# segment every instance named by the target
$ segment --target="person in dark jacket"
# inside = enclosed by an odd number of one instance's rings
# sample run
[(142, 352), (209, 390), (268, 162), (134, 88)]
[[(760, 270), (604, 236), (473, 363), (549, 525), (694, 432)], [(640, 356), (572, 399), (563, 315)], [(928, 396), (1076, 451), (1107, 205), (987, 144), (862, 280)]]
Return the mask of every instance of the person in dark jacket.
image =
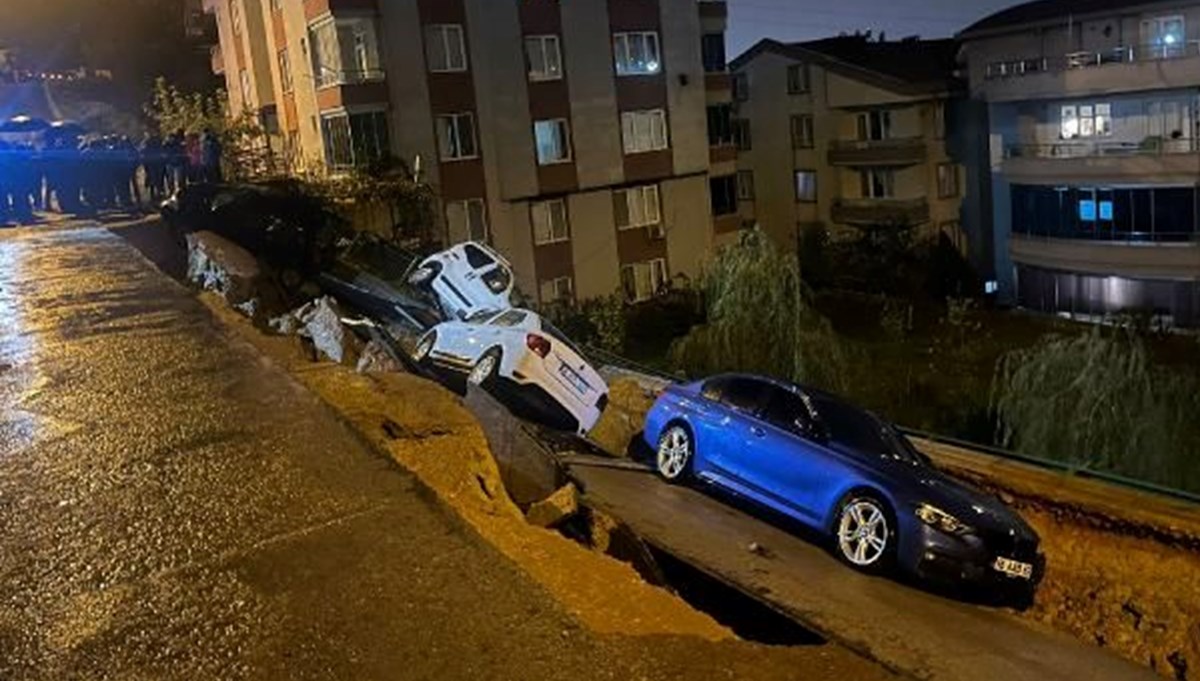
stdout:
[(162, 140), (156, 135), (152, 133), (147, 133), (140, 144), (139, 153), (146, 187), (149, 199), (155, 203), (161, 200), (166, 187), (166, 160), (164, 156), (164, 146)]
[(205, 128), (200, 140), (203, 172), (205, 182), (216, 184), (222, 182), (222, 168), (221, 168), (223, 149), (220, 139), (211, 129)]
[(163, 154), (166, 164), (166, 172), (167, 190), (169, 194), (174, 194), (184, 185), (186, 164), (185, 142), (184, 131), (179, 129), (167, 137), (163, 145)]

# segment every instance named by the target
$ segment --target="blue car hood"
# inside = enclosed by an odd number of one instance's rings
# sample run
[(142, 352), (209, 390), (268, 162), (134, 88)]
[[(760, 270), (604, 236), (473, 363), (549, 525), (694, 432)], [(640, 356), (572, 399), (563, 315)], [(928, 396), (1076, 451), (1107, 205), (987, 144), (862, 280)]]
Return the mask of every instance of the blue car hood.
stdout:
[(923, 501), (953, 515), (961, 521), (976, 528), (1007, 533), (1012, 532), (1019, 537), (1036, 540), (1038, 535), (1018, 514), (995, 497), (972, 488), (939, 472), (926, 469), (919, 472), (920, 495)]

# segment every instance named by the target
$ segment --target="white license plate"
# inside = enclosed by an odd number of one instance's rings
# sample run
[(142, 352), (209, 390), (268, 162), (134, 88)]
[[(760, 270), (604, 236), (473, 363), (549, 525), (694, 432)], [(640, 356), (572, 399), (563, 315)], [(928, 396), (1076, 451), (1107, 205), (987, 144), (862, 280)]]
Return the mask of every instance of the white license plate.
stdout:
[(578, 393), (584, 394), (588, 391), (589, 386), (578, 373), (565, 364), (560, 366), (559, 372)]
[(1033, 568), (1032, 564), (1022, 562), (1002, 557), (997, 557), (993, 566), (996, 570), (1008, 576), (1028, 580), (1032, 578)]

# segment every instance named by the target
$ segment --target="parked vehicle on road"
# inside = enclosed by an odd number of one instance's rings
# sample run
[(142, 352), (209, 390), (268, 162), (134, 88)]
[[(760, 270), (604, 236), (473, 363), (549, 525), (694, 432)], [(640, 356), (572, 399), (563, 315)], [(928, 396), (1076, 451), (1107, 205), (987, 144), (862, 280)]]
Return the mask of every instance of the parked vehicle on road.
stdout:
[(514, 308), (496, 312), (479, 312), (461, 321), (448, 321), (434, 327), (418, 340), (412, 358), (419, 363), (431, 363), (467, 373), (469, 383), (487, 388), (509, 385), (558, 413), (551, 415), (575, 432), (586, 434), (595, 424), (608, 402), (608, 389), (605, 382), (561, 332), (539, 315), (529, 310)]
[(353, 308), (385, 324), (396, 322), (404, 324), (408, 333), (414, 335), (442, 321), (436, 302), (431, 300), (429, 294), (415, 291), (407, 284), (407, 275), (417, 256), (382, 239), (368, 234), (360, 234), (341, 243), (335, 263), (320, 274), (319, 279), (322, 288)]
[(892, 425), (827, 393), (759, 376), (729, 374), (667, 388), (647, 415), (643, 438), (656, 452), (657, 472), (670, 483), (695, 480), (711, 484), (799, 521), (830, 537), (834, 553), (851, 567), (870, 572), (885, 572), (894, 567), (928, 580), (996, 584), (1032, 591), (1041, 576), (1043, 560), (1039, 552), (1039, 537), (1022, 518), (999, 501), (941, 473)]
[(432, 290), (439, 300), (448, 318), (461, 320), (486, 310), (499, 311), (512, 307), (511, 297), (514, 281), (511, 265), (502, 256), (485, 244), (477, 242), (465, 242), (428, 257), (415, 267), (409, 276), (409, 284)]

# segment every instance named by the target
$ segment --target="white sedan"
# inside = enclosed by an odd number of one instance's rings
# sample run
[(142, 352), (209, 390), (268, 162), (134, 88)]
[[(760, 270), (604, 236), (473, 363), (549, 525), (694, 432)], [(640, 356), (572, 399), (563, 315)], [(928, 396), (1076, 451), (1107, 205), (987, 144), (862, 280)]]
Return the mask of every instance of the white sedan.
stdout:
[(448, 318), (461, 320), (486, 310), (503, 310), (512, 307), (510, 298), (514, 285), (514, 279), (510, 265), (502, 256), (485, 244), (474, 242), (466, 242), (425, 258), (408, 276), (409, 284), (433, 290)]
[(434, 327), (418, 340), (412, 357), (419, 364), (429, 362), (466, 373), (471, 384), (490, 388), (500, 381), (516, 385), (519, 390), (532, 397), (549, 398), (548, 408), (552, 409), (570, 429), (585, 435), (595, 424), (609, 401), (607, 384), (562, 334), (539, 315), (529, 310), (513, 308), (508, 310), (478, 313), (462, 321), (448, 321)]

